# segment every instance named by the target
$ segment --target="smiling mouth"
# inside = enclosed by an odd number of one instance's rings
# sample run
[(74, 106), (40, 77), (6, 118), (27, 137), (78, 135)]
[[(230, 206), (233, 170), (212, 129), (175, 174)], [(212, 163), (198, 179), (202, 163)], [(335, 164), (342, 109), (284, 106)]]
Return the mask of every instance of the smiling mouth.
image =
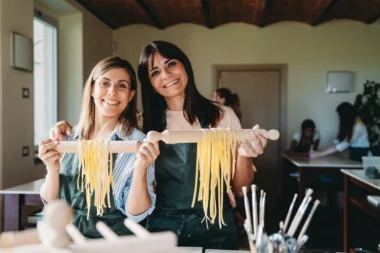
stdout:
[(171, 82), (164, 85), (164, 88), (168, 88), (178, 83), (179, 82), (179, 78)]
[(102, 101), (107, 104), (110, 105), (117, 105), (121, 103), (118, 101), (109, 100), (105, 100), (103, 99)]

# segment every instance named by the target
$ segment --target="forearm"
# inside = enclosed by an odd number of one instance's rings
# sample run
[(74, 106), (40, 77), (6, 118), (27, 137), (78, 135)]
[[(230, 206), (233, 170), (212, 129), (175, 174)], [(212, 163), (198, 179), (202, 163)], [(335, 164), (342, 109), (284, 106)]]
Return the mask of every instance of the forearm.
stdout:
[(147, 173), (146, 169), (135, 169), (130, 190), (126, 202), (126, 208), (129, 214), (134, 215), (138, 215), (145, 212), (152, 204), (151, 198), (147, 186)]
[(315, 153), (318, 155), (315, 157), (322, 157), (327, 156), (334, 153), (338, 152), (338, 151), (335, 146), (336, 145), (330, 145), (330, 146), (323, 150)]
[(254, 172), (252, 164), (252, 158), (238, 155), (235, 172), (234, 179), (233, 177), (232, 184), (233, 190), (236, 195), (240, 197), (243, 196), (242, 187), (244, 186), (249, 187), (252, 182), (254, 178)]
[(56, 173), (48, 172), (46, 176), (46, 180), (42, 186), (41, 185), (40, 194), (42, 199), (49, 203), (50, 202), (54, 200), (59, 199), (59, 186), (60, 184), (59, 173)]

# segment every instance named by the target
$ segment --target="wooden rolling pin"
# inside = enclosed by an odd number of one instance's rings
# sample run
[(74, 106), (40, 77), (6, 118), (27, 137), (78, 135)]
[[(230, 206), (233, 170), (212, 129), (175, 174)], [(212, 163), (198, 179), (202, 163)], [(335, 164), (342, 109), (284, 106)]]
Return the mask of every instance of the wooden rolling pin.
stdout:
[[(109, 152), (112, 153), (133, 153), (137, 152), (141, 144), (139, 141), (109, 141)], [(62, 141), (57, 144), (56, 150), (61, 153), (78, 153), (79, 151), (80, 143), (77, 141)]]
[[(194, 143), (201, 142), (203, 137), (203, 133), (202, 129), (197, 129), (193, 130), (166, 130), (161, 133), (154, 131), (148, 132), (147, 137), (148, 140), (154, 142), (161, 140), (168, 144), (185, 143)], [(270, 130), (268, 131), (264, 129), (241, 129), (237, 130), (232, 130), (235, 134), (237, 141), (239, 141), (250, 138), (250, 134), (256, 131), (260, 133), (266, 137), (271, 140), (276, 140), (280, 137), (279, 131), (275, 130)]]

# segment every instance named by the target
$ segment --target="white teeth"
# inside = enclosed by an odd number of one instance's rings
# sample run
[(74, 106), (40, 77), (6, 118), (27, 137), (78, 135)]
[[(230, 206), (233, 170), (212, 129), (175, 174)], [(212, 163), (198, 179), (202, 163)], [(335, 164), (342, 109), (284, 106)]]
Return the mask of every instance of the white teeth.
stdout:
[(165, 85), (164, 88), (167, 88), (175, 84), (180, 80), (178, 79), (175, 80)]
[(119, 102), (118, 101), (104, 100), (105, 103), (113, 105), (119, 104)]

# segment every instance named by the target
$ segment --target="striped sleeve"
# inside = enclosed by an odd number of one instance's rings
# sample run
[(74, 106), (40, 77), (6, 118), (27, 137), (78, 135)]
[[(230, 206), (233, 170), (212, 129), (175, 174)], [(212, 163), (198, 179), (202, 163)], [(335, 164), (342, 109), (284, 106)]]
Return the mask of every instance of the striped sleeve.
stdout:
[[(153, 190), (153, 183), (155, 179), (154, 170), (154, 164), (150, 165), (147, 170), (147, 186), (149, 194), (151, 198), (152, 206), (143, 213), (139, 215), (133, 215), (128, 212), (126, 208), (126, 201), (128, 197), (130, 190), (133, 178), (133, 172), (134, 168), (133, 165), (136, 158), (136, 153), (124, 153), (118, 155), (116, 159), (113, 171), (114, 173), (114, 189), (113, 193), (116, 207), (129, 218), (137, 222), (141, 221), (146, 217), (153, 212), (155, 205), (156, 200), (156, 196)], [(142, 142), (145, 138), (145, 134), (135, 129), (129, 137), (129, 140), (137, 140)]]

